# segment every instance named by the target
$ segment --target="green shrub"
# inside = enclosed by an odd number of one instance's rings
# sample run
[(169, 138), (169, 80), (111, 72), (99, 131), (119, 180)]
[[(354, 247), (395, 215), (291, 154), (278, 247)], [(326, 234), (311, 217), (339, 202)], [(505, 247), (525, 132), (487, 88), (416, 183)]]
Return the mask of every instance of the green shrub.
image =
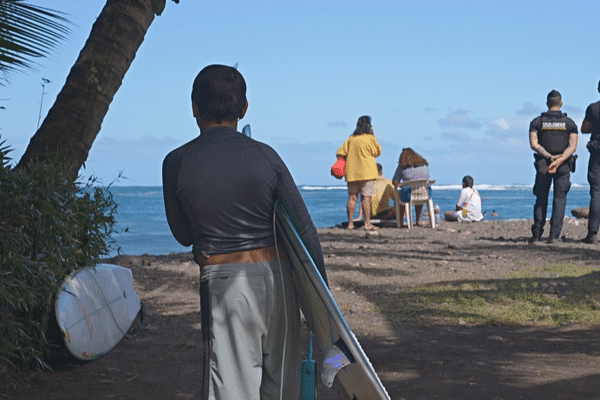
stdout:
[(113, 242), (110, 238), (115, 221), (116, 205), (109, 190), (94, 187), (95, 182), (93, 178), (83, 184), (71, 181), (59, 162), (45, 162), (41, 164), (33, 164), (24, 169), (15, 170), (9, 168), (7, 155), (10, 150), (0, 145), (0, 370), (2, 365), (15, 370), (46, 366), (51, 347), (47, 337), (50, 319), (53, 315), (53, 306), (59, 287), (66, 277), (77, 268), (96, 264), (102, 256), (106, 256)]

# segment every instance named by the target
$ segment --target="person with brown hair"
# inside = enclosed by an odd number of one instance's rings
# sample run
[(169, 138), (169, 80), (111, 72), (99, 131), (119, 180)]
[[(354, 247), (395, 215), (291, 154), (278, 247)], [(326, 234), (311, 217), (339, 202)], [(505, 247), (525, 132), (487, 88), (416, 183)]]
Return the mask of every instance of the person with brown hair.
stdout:
[[(392, 180), (395, 186), (402, 182), (413, 180), (429, 179), (429, 175), (428, 162), (411, 148), (404, 148), (401, 153), (399, 160), (399, 164)], [(404, 203), (410, 202), (411, 196), (411, 186), (402, 187), (400, 195), (400, 200)], [(423, 205), (415, 205), (416, 217), (416, 224), (421, 226), (421, 216)], [(400, 220), (403, 224), (404, 216), (404, 207), (400, 207)], [(431, 196), (431, 189), (429, 186), (429, 196)]]
[(370, 116), (361, 116), (353, 133), (336, 152), (337, 157), (341, 157), (346, 159), (346, 179), (348, 187), (349, 198), (347, 204), (348, 224), (347, 229), (354, 229), (353, 217), (358, 199), (359, 192), (361, 195), (361, 207), (365, 218), (364, 227), (365, 231), (378, 229), (370, 223), (371, 211), (371, 199), (375, 194), (375, 181), (379, 176), (375, 158), (381, 154), (381, 147), (378, 142), (373, 130)]

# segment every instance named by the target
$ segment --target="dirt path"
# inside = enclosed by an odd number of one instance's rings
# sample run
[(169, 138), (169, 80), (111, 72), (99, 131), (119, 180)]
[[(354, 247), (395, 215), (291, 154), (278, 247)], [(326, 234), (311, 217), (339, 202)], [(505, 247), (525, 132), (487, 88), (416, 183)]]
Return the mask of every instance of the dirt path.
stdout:
[[(600, 245), (583, 245), (577, 240), (585, 236), (585, 223), (568, 219), (563, 230), (564, 241), (555, 244), (527, 245), (530, 221), (498, 221), (475, 224), (443, 224), (441, 229), (416, 228), (412, 230), (381, 229), (375, 234), (367, 234), (364, 230), (320, 229), (332, 293), (387, 389), (392, 399), (600, 399), (600, 334), (597, 326), (573, 323), (557, 327), (529, 326), (477, 326), (452, 322), (420, 312), (408, 318), (389, 311), (396, 300), (395, 295), (404, 288), (424, 283), (464, 279), (511, 279), (511, 274), (520, 269), (560, 262), (567, 262), (600, 268)], [(45, 371), (18, 379), (6, 377), (4, 399), (199, 399), (201, 342), (198, 290), (198, 270), (189, 255), (173, 254), (166, 256), (119, 257), (111, 262), (129, 267), (133, 270), (137, 290), (149, 313), (144, 330), (135, 338), (123, 340), (115, 349), (98, 360), (75, 368), (54, 372)], [(331, 390), (320, 386), (318, 399), (347, 399), (337, 382)], [(322, 352), (315, 350), (318, 362)]]

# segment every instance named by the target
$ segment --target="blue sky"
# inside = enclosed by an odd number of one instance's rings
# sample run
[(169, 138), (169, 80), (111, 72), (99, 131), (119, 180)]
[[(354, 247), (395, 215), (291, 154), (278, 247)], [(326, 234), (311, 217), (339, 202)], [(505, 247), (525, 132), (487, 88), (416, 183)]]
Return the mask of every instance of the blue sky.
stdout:
[[(161, 185), (161, 162), (167, 153), (199, 134), (191, 111), (190, 96), (192, 81), (201, 68), (211, 63), (236, 64), (248, 83), (249, 110), (239, 127), (251, 123), (253, 137), (272, 146), (286, 162), (297, 184), (334, 185), (345, 184), (328, 175), (337, 149), (352, 132), (359, 116), (370, 115), (383, 152), (378, 160), (384, 167), (384, 176), (392, 177), (402, 147), (412, 147), (429, 161), (431, 177), (441, 184), (459, 184), (465, 174), (473, 175), (476, 184), (531, 184), (534, 178), (533, 159), (528, 142), (528, 122), (545, 109), (545, 97), (551, 89), (562, 92), (565, 110), (580, 126), (587, 104), (600, 100), (596, 88), (600, 77), (600, 37), (597, 26), (600, 4), (597, 0), (559, 1), (408, 1), (308, 0), (300, 2), (265, 0), (181, 0), (180, 5), (169, 1), (163, 15), (155, 19), (103, 122), (102, 128), (92, 148), (83, 175), (94, 174), (108, 184), (124, 171), (119, 185)], [(36, 0), (30, 2), (70, 14), (73, 32), (35, 71), (11, 75), (9, 87), (0, 87), (4, 110), (0, 110), (0, 134), (14, 149), (13, 158), (19, 159), (37, 127), (43, 78), (49, 79), (42, 108), (43, 117), (62, 86), (104, 2), (73, 0)], [(572, 177), (574, 183), (586, 183), (588, 134), (580, 136), (578, 170)]]

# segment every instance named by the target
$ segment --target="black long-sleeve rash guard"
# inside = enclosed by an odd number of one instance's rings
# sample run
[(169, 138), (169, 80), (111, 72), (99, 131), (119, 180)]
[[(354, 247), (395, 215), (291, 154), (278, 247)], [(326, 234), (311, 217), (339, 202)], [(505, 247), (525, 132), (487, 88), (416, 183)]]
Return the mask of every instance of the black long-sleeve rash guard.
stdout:
[(274, 150), (267, 145), (247, 137), (231, 128), (220, 126), (208, 129), (198, 137), (168, 154), (163, 163), (163, 189), (167, 220), (175, 239), (184, 246), (193, 245), (194, 256), (204, 250), (208, 255), (227, 253), (270, 246), (274, 245), (273, 228), (273, 213), (275, 202), (279, 199), (292, 220), (325, 281), (327, 282), (322, 250), (316, 230), (300, 194), (285, 164)]

